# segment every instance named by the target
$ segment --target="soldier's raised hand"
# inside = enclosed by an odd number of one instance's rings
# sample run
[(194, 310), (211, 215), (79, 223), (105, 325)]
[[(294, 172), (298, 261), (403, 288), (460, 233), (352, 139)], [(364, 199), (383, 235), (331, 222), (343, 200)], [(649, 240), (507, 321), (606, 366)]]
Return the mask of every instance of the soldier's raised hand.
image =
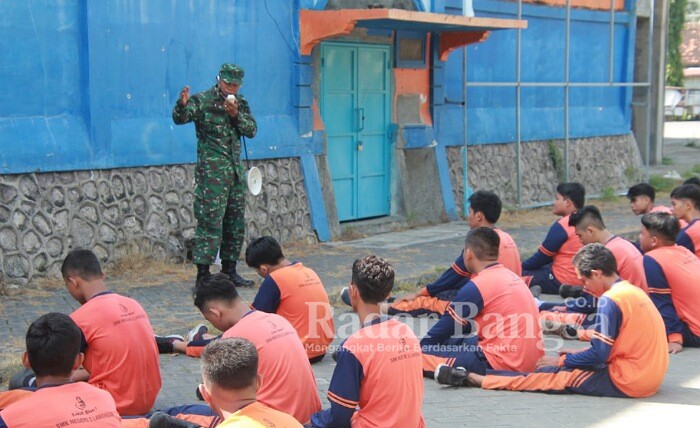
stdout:
[(238, 113), (239, 104), (237, 99), (233, 99), (232, 101), (227, 98), (224, 102), (224, 108), (228, 115), (233, 118), (237, 117)]
[(181, 106), (185, 106), (187, 103), (189, 99), (189, 86), (185, 86), (181, 91), (180, 93), (179, 102)]

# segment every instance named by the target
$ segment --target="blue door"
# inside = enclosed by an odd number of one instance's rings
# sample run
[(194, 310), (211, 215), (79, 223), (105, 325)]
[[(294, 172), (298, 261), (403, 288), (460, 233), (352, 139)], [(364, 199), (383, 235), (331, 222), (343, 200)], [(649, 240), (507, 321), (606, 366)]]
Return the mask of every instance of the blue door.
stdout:
[(346, 221), (388, 215), (390, 211), (390, 148), (389, 129), (391, 109), (390, 74), (390, 51), (387, 45), (365, 45), (346, 43), (324, 43), (322, 47), (322, 79), (321, 114), (325, 124), (327, 139), (327, 155), (334, 191), (339, 221)]

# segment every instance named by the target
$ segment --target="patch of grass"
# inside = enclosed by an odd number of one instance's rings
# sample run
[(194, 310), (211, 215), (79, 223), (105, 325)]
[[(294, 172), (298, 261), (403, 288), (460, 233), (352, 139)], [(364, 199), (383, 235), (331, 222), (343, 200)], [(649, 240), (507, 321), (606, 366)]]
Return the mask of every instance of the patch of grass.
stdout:
[(603, 189), (601, 197), (601, 200), (605, 201), (610, 202), (617, 200), (619, 197), (615, 189), (611, 186), (607, 186), (603, 188)]
[(558, 178), (559, 183), (564, 181), (564, 172), (565, 168), (564, 163), (564, 159), (560, 149), (555, 142), (550, 140), (548, 143), (548, 151)]
[(649, 179), (649, 183), (655, 188), (657, 192), (661, 191), (662, 192), (669, 192), (679, 184), (679, 181), (671, 178), (667, 178), (660, 175), (650, 175)]
[(0, 351), (0, 391), (6, 390), (7, 384), (11, 376), (18, 371), (23, 368), (21, 361), (21, 355), (24, 349), (24, 338), (15, 337), (11, 337), (4, 343), (2, 348)]
[(684, 145), (687, 147), (693, 148), (697, 148), (698, 146), (698, 144), (696, 140), (692, 140), (688, 142)]
[(668, 157), (663, 157), (662, 160), (662, 165), (673, 165), (674, 163), (673, 159), (672, 159)]
[(342, 231), (340, 237), (338, 238), (342, 241), (346, 241), (360, 239), (365, 237), (366, 235), (363, 234), (359, 232), (356, 228), (348, 226), (349, 227), (342, 227)]

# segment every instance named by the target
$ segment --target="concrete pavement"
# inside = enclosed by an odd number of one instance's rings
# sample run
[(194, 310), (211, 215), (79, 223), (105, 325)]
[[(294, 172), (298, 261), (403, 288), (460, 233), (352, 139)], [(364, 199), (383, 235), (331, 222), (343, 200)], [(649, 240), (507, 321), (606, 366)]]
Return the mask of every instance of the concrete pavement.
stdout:
[[(671, 364), (661, 391), (656, 396), (645, 399), (618, 399), (494, 391), (466, 388), (458, 389), (439, 386), (431, 380), (425, 380), (424, 416), (429, 427), (462, 426), (570, 426), (656, 424), (696, 420), (700, 413), (700, 349), (687, 350), (671, 357)], [(453, 222), (432, 227), (382, 234), (353, 241), (289, 247), (286, 251), (288, 258), (302, 262), (316, 270), (333, 298), (350, 279), (350, 265), (355, 258), (372, 253), (385, 257), (394, 264), (401, 287), (406, 289), (420, 277), (433, 276), (451, 264), (459, 253), (467, 228), (465, 222)], [(117, 278), (110, 282), (111, 287), (140, 301), (151, 316), (154, 327), (158, 333), (183, 333), (202, 320), (190, 297), (191, 279), (176, 276), (150, 277), (140, 280)], [(28, 324), (39, 315), (49, 311), (69, 312), (78, 306), (61, 287), (54, 291), (39, 292), (1, 299), (0, 338), (6, 345), (1, 355), (18, 354)], [(161, 359), (164, 386), (158, 398), (157, 408), (195, 402), (194, 390), (200, 381), (199, 361), (188, 357), (164, 355)], [(518, 228), (504, 227), (515, 239), (524, 258), (533, 252), (545, 235), (549, 225)], [(623, 203), (613, 208), (602, 211), (609, 228), (618, 233), (638, 229), (639, 221)], [(337, 336), (334, 346), (357, 329), (357, 318), (340, 304), (335, 309)], [(325, 395), (335, 364), (329, 358), (314, 366), (321, 401), (327, 406)], [(426, 318), (406, 319), (420, 337), (435, 322)], [(585, 343), (548, 338), (547, 345), (551, 354), (558, 346), (583, 347)], [(255, 290), (243, 290), (244, 299), (252, 300)], [(254, 273), (247, 269), (243, 274), (252, 278)]]

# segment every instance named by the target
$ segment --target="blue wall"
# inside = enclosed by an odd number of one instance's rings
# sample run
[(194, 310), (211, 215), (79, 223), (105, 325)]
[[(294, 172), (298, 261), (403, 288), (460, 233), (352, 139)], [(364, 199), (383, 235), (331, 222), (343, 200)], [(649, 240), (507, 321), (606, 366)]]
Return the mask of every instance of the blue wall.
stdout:
[(213, 86), (220, 64), (234, 61), (245, 68), (246, 76), (242, 90), (259, 122), (259, 135), (248, 143), (251, 157), (299, 154), (317, 151), (318, 147), (299, 137), (292, 86), (297, 55), (298, 1), (260, 0), (145, 1), (141, 0), (66, 0), (58, 3), (38, 0), (5, 0), (0, 20), (0, 50), (4, 56), (0, 69), (0, 80), (6, 82), (3, 102), (0, 110), (0, 173), (98, 168), (193, 162), (196, 156), (193, 125), (176, 127), (169, 116), (182, 86), (189, 84), (193, 93)]
[[(526, 82), (563, 82), (565, 78), (565, 8), (527, 5), (523, 6), (523, 19), (528, 20), (528, 29), (522, 32), (522, 56), (521, 81)], [(570, 138), (630, 133), (631, 89), (608, 88), (570, 88)], [(570, 82), (607, 82), (609, 78), (609, 12), (573, 9), (571, 15)], [(477, 144), (511, 142), (516, 140), (515, 87), (468, 87), (468, 144)], [(533, 88), (521, 88), (521, 136), (523, 140), (564, 139), (564, 88)], [(492, 32), (485, 42), (467, 48), (468, 69), (467, 78), (469, 82), (514, 82), (516, 78), (516, 60), (517, 32), (512, 30)], [(616, 82), (632, 81), (635, 31), (627, 26), (631, 16), (626, 12), (615, 13), (614, 78)], [(435, 119), (438, 137), (444, 145), (462, 145), (462, 107), (454, 104), (442, 104), (442, 100), (436, 100)], [(453, 101), (462, 101), (462, 50), (452, 54), (444, 64), (444, 96)], [(514, 19), (517, 15), (517, 4), (486, 0), (474, 1), (475, 16)], [(455, 1), (435, 1), (436, 8), (448, 6)]]
[[(194, 125), (175, 126), (169, 116), (182, 86), (189, 84), (193, 93), (213, 86), (221, 62), (236, 62), (247, 70), (243, 90), (259, 123), (259, 136), (249, 141), (250, 158), (305, 156), (322, 152), (322, 133), (310, 133), (313, 72), (309, 58), (298, 55), (298, 8), (322, 7), (324, 0), (119, 0), (46, 2), (38, 0), (4, 0), (0, 17), (0, 51), (5, 56), (0, 64), (0, 81), (4, 81), (4, 101), (0, 108), (0, 173), (118, 167), (195, 162)], [(564, 8), (524, 5), (524, 17), (530, 25), (523, 33), (523, 81), (563, 81), (564, 33)], [(571, 89), (571, 137), (627, 133), (630, 128), (630, 89)], [(469, 141), (473, 144), (515, 141), (515, 88), (470, 88), (468, 94)], [(579, 82), (607, 80), (608, 12), (572, 11), (571, 81)], [(563, 89), (526, 88), (522, 90), (522, 140), (563, 139)], [(468, 48), (468, 81), (514, 81), (516, 31), (494, 31), (486, 42)], [(454, 52), (436, 76), (444, 90), (434, 108), (435, 133), (442, 145), (462, 144), (462, 106), (442, 104), (445, 98), (461, 101), (461, 52)], [(616, 13), (615, 80), (630, 81), (632, 74), (634, 29), (628, 29), (628, 13)], [(485, 0), (474, 1), (476, 16), (515, 17), (516, 3)], [(461, 6), (461, 0), (421, 0), (416, 2), (439, 13), (455, 13)]]

